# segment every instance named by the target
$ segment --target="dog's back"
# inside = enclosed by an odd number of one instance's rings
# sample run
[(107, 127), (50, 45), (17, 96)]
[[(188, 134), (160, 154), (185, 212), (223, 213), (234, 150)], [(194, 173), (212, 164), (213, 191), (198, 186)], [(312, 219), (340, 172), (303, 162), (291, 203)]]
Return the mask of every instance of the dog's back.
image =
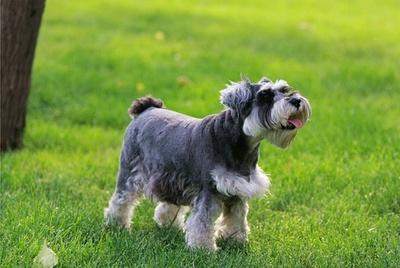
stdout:
[(194, 129), (200, 120), (192, 117), (169, 110), (165, 108), (161, 101), (150, 97), (145, 97), (134, 101), (128, 113), (135, 118), (128, 127), (127, 132), (127, 136), (125, 139), (126, 144), (133, 142), (137, 143), (132, 146), (139, 146), (144, 157), (152, 158), (152, 160), (159, 159), (159, 163), (168, 164), (174, 164), (175, 168), (186, 161), (189, 153), (187, 150), (191, 141), (186, 138), (190, 137)]

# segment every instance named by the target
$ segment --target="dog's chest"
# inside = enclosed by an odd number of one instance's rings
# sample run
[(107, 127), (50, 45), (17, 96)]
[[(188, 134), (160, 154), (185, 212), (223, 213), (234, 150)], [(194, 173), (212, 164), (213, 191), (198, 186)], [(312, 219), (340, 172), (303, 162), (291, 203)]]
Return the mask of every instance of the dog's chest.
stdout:
[(268, 176), (257, 166), (250, 174), (247, 178), (241, 175), (227, 170), (223, 168), (218, 168), (214, 169), (211, 173), (213, 179), (216, 185), (217, 191), (225, 195), (230, 196), (238, 196), (242, 198), (247, 198), (258, 197), (262, 196), (267, 193), (270, 183)]

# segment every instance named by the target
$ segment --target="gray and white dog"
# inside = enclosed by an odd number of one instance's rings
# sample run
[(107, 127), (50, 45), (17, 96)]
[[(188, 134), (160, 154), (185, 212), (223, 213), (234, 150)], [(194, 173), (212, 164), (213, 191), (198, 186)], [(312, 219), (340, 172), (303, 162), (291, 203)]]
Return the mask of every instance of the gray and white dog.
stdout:
[[(227, 108), (218, 114), (208, 116), (202, 119), (193, 118), (164, 108), (162, 101), (151, 97), (138, 98), (129, 109), (129, 113), (134, 119), (127, 128), (121, 153), (116, 189), (105, 211), (106, 224), (116, 223), (123, 227), (130, 228), (133, 209), (144, 195), (158, 203), (155, 211), (154, 220), (161, 226), (169, 226), (173, 224), (184, 229), (188, 246), (192, 248), (205, 248), (211, 250), (217, 250), (215, 238), (232, 238), (242, 242), (247, 241), (249, 230), (247, 219), (249, 198), (264, 195), (268, 190), (270, 182), (258, 165), (260, 142), (264, 139), (284, 149), (291, 143), (297, 132), (309, 118), (311, 111), (310, 105), (306, 98), (296, 92), (282, 79), (275, 82), (263, 77), (258, 83), (252, 83), (247, 79), (229, 85), (221, 91), (220, 101)], [(185, 223), (185, 216), (190, 207), (191, 212)]]

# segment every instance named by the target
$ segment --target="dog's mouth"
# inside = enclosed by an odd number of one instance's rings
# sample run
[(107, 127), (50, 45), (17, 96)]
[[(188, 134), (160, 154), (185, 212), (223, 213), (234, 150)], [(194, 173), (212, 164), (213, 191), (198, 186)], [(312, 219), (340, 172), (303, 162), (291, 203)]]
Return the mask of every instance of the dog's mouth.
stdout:
[(290, 130), (297, 129), (301, 128), (304, 124), (302, 120), (299, 116), (293, 115), (292, 117), (291, 115), (287, 121), (287, 125), (283, 128)]

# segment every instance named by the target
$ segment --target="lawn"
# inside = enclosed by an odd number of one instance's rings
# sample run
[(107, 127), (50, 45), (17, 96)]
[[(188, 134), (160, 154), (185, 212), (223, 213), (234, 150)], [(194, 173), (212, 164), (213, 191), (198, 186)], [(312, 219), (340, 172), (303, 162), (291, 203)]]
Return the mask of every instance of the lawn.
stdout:
[[(45, 240), (58, 256), (60, 267), (132, 266), (137, 267), (255, 267), (275, 266), (340, 267), (400, 267), (400, 64), (399, 7), (397, 1), (228, 1), (162, 1), (95, 1), (70, 1), (48, 0), (45, 11), (36, 53), (24, 148), (16, 152), (1, 154), (0, 267), (30, 266)], [(257, 81), (263, 74), (273, 79), (284, 79), (308, 97), (313, 108), (312, 121), (299, 133), (290, 149), (282, 150), (263, 142), (259, 164), (272, 178), (271, 196), (250, 201), (249, 223), (251, 228), (249, 243), (243, 247), (224, 240), (218, 244), (222, 249), (215, 254), (189, 251), (184, 244), (184, 234), (173, 229), (158, 229), (152, 219), (154, 204), (146, 200), (137, 210), (131, 232), (103, 229), (103, 210), (113, 192), (122, 137), (129, 120), (127, 109), (133, 98), (148, 94), (161, 98), (169, 108), (198, 117), (220, 111), (219, 92), (229, 80), (238, 81), (242, 73)]]

